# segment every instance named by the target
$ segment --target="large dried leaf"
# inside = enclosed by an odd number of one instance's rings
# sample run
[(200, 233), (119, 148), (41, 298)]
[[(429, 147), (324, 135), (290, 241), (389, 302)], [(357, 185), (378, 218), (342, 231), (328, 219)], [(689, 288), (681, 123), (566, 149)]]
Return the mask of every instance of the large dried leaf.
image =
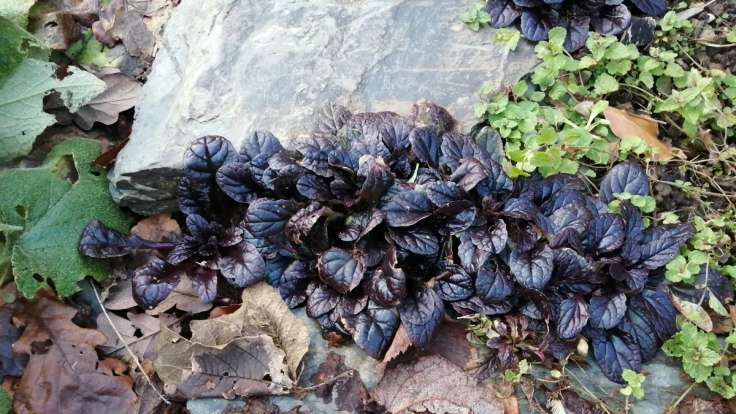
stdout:
[(268, 372), (271, 381), (265, 381), (265, 375), (253, 376), (243, 376), (240, 367), (234, 378), (229, 378), (232, 371), (221, 371), (221, 377), (240, 383), (235, 392), (238, 396), (247, 396), (266, 393), (282, 393), (295, 384), (298, 377), (301, 360), (308, 350), (309, 338), (307, 327), (292, 314), (275, 289), (262, 282), (243, 291), (243, 305), (235, 312), (212, 319), (191, 321), (192, 340), (184, 339), (167, 329), (163, 329), (158, 342), (158, 355), (155, 364), (158, 375), (165, 382), (165, 390), (171, 394), (189, 396), (211, 396), (205, 387), (195, 386), (207, 375), (212, 384), (218, 384), (214, 368), (204, 368), (203, 357), (196, 357), (206, 352), (214, 353), (223, 359), (233, 358), (240, 360), (248, 351), (255, 355), (248, 364), (254, 364), (261, 368), (250, 367), (248, 372)]
[(288, 375), (283, 351), (275, 345), (273, 339), (266, 335), (258, 335), (241, 337), (221, 346), (208, 346), (188, 340), (168, 329), (163, 329), (158, 339), (158, 354), (155, 364), (156, 372), (164, 383), (164, 391), (170, 395), (187, 399), (213, 397), (222, 397), (229, 398), (286, 393), (295, 383)]
[(380, 383), (372, 391), (372, 396), (390, 412), (395, 414), (424, 413), (438, 414), (447, 413), (503, 413), (503, 402), (493, 397), (494, 391), (487, 386), (478, 384), (476, 380), (442, 357), (436, 356), (420, 357), (416, 362), (400, 365), (387, 371)]
[(126, 75), (119, 73), (102, 75), (101, 79), (105, 82), (105, 90), (91, 100), (75, 114), (75, 120), (79, 126), (86, 130), (91, 129), (96, 121), (106, 125), (111, 125), (117, 122), (119, 114), (135, 106), (142, 93), (142, 84)]
[(650, 118), (634, 114), (625, 110), (619, 109), (613, 107), (609, 107), (604, 111), (604, 115), (611, 125), (612, 132), (619, 138), (623, 140), (628, 138), (637, 137), (645, 141), (654, 151), (654, 160), (665, 161), (672, 159), (674, 155), (673, 148), (669, 145), (659, 140), (658, 136), (659, 130), (657, 122)]
[(15, 352), (30, 355), (29, 362), (15, 391), (14, 406), (15, 413), (65, 413), (130, 412), (137, 398), (131, 387), (129, 378), (122, 376), (114, 376), (99, 363), (95, 347), (106, 343), (105, 335), (95, 330), (80, 328), (71, 321), (77, 312), (74, 308), (43, 297), (31, 302), (25, 303), (15, 315), (16, 324), (26, 327), (24, 333), (14, 345)]

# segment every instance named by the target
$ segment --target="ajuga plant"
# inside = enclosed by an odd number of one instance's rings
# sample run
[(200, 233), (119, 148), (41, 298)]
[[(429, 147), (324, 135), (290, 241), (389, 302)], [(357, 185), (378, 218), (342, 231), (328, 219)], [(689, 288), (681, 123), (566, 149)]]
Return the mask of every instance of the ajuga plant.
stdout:
[(324, 331), (350, 337), (371, 356), (381, 358), (401, 323), (414, 345), (427, 345), (444, 316), (515, 314), (554, 327), (554, 338), (567, 342), (582, 334), (592, 340), (595, 357), (608, 377), (620, 382), (623, 369), (637, 370), (675, 330), (675, 313), (668, 296), (656, 287), (662, 267), (674, 257), (693, 232), (688, 223), (645, 228), (640, 212), (625, 200), (617, 214), (606, 206), (619, 193), (648, 195), (648, 178), (639, 164), (627, 162), (613, 167), (600, 183), (600, 195), (592, 197), (581, 180), (572, 175), (532, 176), (512, 181), (501, 166), (502, 152), (490, 151), (456, 129), (456, 123), (445, 109), (429, 103), (415, 106), (414, 115), (406, 118), (390, 112), (352, 114), (340, 106), (329, 105), (321, 111), (313, 135), (287, 149), (269, 132), (256, 132), (245, 138), (239, 152), (225, 137), (209, 136), (195, 140), (185, 154), (185, 175), (178, 184), (179, 204), (187, 233), (175, 243), (156, 243), (113, 232), (99, 223), (91, 223), (84, 233), (79, 248), (84, 255), (99, 258), (125, 255), (137, 249), (157, 250), (159, 254), (133, 274), (134, 296), (140, 305), (150, 307), (167, 297), (182, 277), (189, 277), (203, 300), (213, 301), (222, 283), (244, 288), (264, 278), (277, 287), (289, 307), (305, 305), (307, 314), (318, 321)]
[(564, 45), (566, 49), (573, 51), (584, 46), (590, 30), (606, 35), (618, 35), (628, 28), (631, 22), (632, 12), (655, 16), (663, 15), (667, 7), (667, 0), (487, 0), (485, 10), (490, 16), (490, 26), (497, 28), (505, 27), (518, 23), (525, 37), (532, 41), (547, 40), (549, 30), (557, 26), (566, 27), (567, 37)]

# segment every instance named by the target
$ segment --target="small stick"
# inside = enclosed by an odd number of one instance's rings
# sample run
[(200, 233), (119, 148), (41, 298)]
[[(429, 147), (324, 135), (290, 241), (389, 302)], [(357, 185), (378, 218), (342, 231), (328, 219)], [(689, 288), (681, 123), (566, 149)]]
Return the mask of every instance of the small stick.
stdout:
[(132, 358), (136, 365), (140, 370), (146, 381), (149, 385), (156, 393), (158, 396), (165, 404), (170, 405), (170, 401), (166, 399), (153, 383), (145, 371), (136, 355), (132, 351), (124, 339), (115, 326), (103, 304), (96, 288), (93, 284), (90, 284), (100, 307), (108, 322), (117, 336), (119, 340), (123, 343), (126, 350)]

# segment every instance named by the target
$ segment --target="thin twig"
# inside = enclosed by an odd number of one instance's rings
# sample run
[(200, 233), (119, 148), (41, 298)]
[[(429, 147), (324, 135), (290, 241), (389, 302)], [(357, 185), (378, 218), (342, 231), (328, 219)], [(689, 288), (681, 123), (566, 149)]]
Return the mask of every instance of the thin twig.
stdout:
[(696, 384), (692, 383), (667, 410), (667, 414), (671, 414), (674, 410), (682, 401), (689, 392), (693, 389)]
[(353, 376), (356, 370), (350, 369), (339, 374), (335, 376), (330, 379), (312, 386), (306, 387), (295, 388), (293, 393), (304, 393), (312, 391), (320, 388), (324, 386), (329, 385), (343, 378), (348, 378)]
[(148, 384), (154, 390), (158, 396), (165, 404), (170, 405), (170, 401), (166, 399), (162, 393), (155, 386), (145, 371), (136, 355), (131, 350), (122, 336), (115, 326), (107, 311), (102, 303), (98, 292), (93, 283), (91, 286), (100, 307), (108, 322), (120, 341), (124, 344), (125, 349), (133, 360)]

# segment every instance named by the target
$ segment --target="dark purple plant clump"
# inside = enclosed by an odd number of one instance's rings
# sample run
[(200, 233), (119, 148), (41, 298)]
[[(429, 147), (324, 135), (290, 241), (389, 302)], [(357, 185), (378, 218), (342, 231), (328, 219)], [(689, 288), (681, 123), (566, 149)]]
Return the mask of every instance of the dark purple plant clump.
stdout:
[(591, 30), (606, 35), (618, 35), (628, 28), (632, 20), (632, 13), (653, 16), (662, 16), (667, 8), (667, 0), (486, 0), (485, 11), (491, 16), (490, 26), (497, 28), (505, 27), (518, 23), (524, 36), (532, 41), (547, 40), (549, 29), (558, 26), (565, 27), (568, 34), (564, 46), (569, 50), (573, 51), (583, 47)]
[(185, 174), (177, 188), (186, 234), (174, 243), (156, 243), (117, 233), (96, 222), (88, 225), (80, 243), (81, 254), (96, 258), (120, 257), (139, 249), (157, 250), (161, 253), (133, 275), (134, 296), (142, 307), (153, 307), (171, 293), (182, 277), (189, 277), (203, 301), (213, 302), (225, 285), (244, 288), (264, 279), (276, 287), (291, 308), (305, 304), (308, 315), (318, 321), (324, 331), (350, 337), (372, 357), (381, 358), (401, 323), (415, 346), (427, 345), (444, 316), (514, 314), (552, 326), (558, 343), (583, 335), (592, 341), (595, 358), (609, 379), (620, 382), (623, 368), (639, 370), (642, 362), (654, 357), (660, 344), (675, 332), (675, 311), (667, 295), (656, 287), (661, 268), (672, 259), (693, 232), (688, 223), (645, 228), (639, 210), (623, 201), (620, 214), (610, 212), (606, 204), (618, 193), (648, 195), (650, 183), (639, 164), (627, 162), (614, 166), (601, 182), (599, 197), (589, 195), (583, 182), (573, 175), (534, 176), (512, 181), (500, 166), (500, 151), (491, 151), (455, 130), (455, 122), (445, 109), (426, 102), (409, 118), (389, 112), (351, 114), (347, 109), (330, 104), (321, 111), (313, 135), (287, 150), (271, 133), (258, 131), (246, 137), (239, 151), (224, 137), (208, 136), (195, 140), (185, 154)]

